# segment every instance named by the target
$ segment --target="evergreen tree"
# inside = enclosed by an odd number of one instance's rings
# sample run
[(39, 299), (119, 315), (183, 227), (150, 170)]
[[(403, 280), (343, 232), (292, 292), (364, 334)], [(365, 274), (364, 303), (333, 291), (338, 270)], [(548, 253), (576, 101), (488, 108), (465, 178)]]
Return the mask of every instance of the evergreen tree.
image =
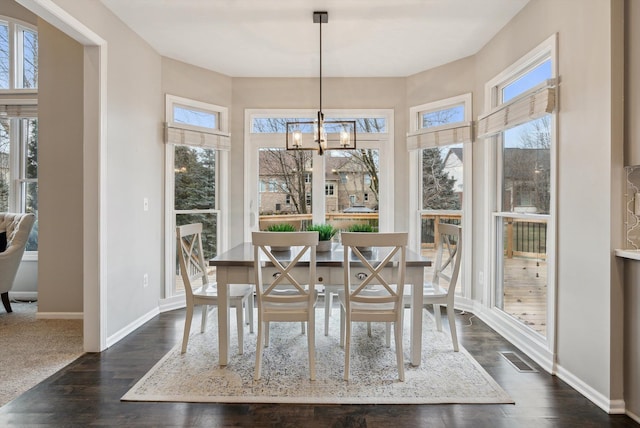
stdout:
[(430, 148), (422, 151), (423, 187), (423, 209), (446, 210), (458, 210), (462, 207), (458, 195), (454, 192), (455, 179), (451, 177), (445, 169), (444, 159), (440, 148)]
[[(184, 146), (176, 146), (174, 158), (175, 172), (175, 210), (215, 209), (215, 179), (216, 159), (215, 150), (188, 147)], [(217, 228), (217, 218), (214, 214), (204, 213), (202, 214), (178, 214), (176, 218), (176, 224), (180, 225), (192, 223), (203, 223), (202, 237), (204, 254), (207, 259), (217, 254), (216, 238)]]

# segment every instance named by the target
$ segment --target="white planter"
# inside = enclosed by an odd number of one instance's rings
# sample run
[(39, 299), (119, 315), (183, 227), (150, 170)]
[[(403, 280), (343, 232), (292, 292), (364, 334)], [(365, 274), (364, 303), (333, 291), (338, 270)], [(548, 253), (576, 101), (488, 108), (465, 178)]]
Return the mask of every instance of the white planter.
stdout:
[(331, 251), (332, 245), (332, 241), (328, 240), (329, 241), (319, 241), (319, 242), (316, 249), (317, 252), (327, 252)]

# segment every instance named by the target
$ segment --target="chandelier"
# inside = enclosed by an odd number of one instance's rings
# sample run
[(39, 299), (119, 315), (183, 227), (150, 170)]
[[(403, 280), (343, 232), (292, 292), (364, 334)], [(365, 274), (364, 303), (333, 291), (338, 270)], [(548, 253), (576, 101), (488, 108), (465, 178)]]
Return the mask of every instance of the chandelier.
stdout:
[(328, 23), (328, 12), (324, 11), (320, 12), (313, 12), (313, 23), (319, 23), (319, 52), (320, 56), (319, 77), (319, 109), (314, 121), (294, 121), (286, 123), (286, 146), (287, 150), (317, 150), (322, 156), (325, 150), (350, 150), (356, 148), (356, 124), (355, 120), (338, 120), (330, 119), (325, 121), (322, 109), (322, 23)]

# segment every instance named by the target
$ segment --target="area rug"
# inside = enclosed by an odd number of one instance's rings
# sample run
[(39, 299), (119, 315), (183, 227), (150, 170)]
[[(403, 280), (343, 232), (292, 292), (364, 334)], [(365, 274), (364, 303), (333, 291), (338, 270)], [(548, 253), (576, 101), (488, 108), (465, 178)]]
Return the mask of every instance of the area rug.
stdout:
[(37, 302), (25, 303), (17, 302), (12, 304), (13, 313), (4, 313), (4, 308), (0, 309), (0, 360), (2, 364), (2, 374), (0, 378), (0, 406), (4, 405), (47, 378), (76, 359), (83, 354), (83, 341), (82, 320), (42, 319), (36, 319), (37, 307)]
[(344, 351), (339, 345), (339, 311), (334, 309), (328, 336), (324, 336), (324, 310), (318, 310), (316, 320), (316, 381), (309, 381), (308, 369), (307, 336), (302, 334), (298, 323), (271, 323), (270, 345), (264, 350), (262, 380), (254, 381), (256, 335), (244, 330), (244, 355), (237, 354), (237, 334), (233, 310), (231, 317), (230, 363), (225, 367), (218, 366), (217, 331), (215, 327), (216, 311), (212, 311), (209, 327), (205, 333), (199, 333), (198, 311), (195, 317), (194, 325), (186, 354), (180, 354), (180, 343), (169, 352), (122, 397), (123, 401), (213, 402), (226, 403), (314, 403), (337, 404), (424, 404), (447, 403), (514, 403), (509, 396), (464, 348), (454, 353), (448, 333), (436, 331), (434, 319), (424, 311), (423, 351), (422, 364), (416, 368), (408, 363), (409, 341), (409, 326), (405, 323), (404, 341), (405, 359), (405, 382), (400, 382), (398, 378), (393, 338), (389, 349), (385, 345), (384, 324), (372, 324), (372, 337), (367, 336), (366, 323), (356, 323), (353, 328), (351, 362), (351, 380), (343, 381)]

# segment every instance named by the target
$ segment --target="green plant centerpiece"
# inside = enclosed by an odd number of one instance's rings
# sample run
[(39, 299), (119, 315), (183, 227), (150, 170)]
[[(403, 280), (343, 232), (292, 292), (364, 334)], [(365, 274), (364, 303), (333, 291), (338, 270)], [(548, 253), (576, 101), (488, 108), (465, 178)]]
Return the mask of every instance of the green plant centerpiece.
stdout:
[(337, 229), (335, 229), (332, 225), (325, 223), (321, 224), (312, 224), (307, 227), (307, 231), (317, 231), (319, 235), (319, 242), (317, 248), (317, 252), (326, 252), (331, 251), (332, 241), (333, 236), (337, 233)]
[[(278, 223), (276, 224), (272, 224), (268, 226), (265, 230), (269, 232), (296, 232), (296, 227), (289, 223)], [(275, 252), (288, 251), (290, 250), (290, 246), (271, 246), (271, 250)]]
[[(368, 233), (375, 232), (373, 228), (370, 224), (366, 223), (362, 223), (358, 224), (353, 224), (348, 227), (348, 232), (355, 232)], [(365, 247), (356, 247), (362, 252), (370, 252), (372, 251), (372, 247), (367, 246)]]

